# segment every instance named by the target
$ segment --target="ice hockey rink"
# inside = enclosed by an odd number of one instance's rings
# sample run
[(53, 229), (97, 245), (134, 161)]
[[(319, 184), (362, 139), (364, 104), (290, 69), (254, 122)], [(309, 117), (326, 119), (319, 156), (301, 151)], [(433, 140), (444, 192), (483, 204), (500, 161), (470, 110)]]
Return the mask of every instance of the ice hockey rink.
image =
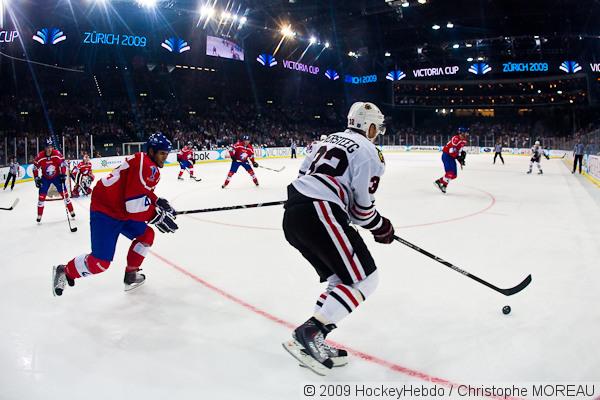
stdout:
[[(33, 183), (18, 184), (12, 193), (0, 192), (0, 205), (5, 206), (18, 196), (21, 202), (14, 211), (2, 211), (0, 281), (0, 399), (301, 399), (303, 384), (331, 382), (431, 382), (463, 384), (538, 382), (587, 382), (600, 380), (600, 190), (580, 176), (573, 176), (561, 159), (543, 160), (544, 175), (526, 175), (528, 157), (506, 156), (506, 165), (492, 165), (491, 155), (469, 155), (466, 166), (444, 196), (432, 183), (443, 173), (439, 154), (386, 154), (387, 168), (376, 195), (379, 211), (394, 223), (398, 235), (476, 275), (501, 287), (514, 286), (531, 273), (534, 282), (521, 293), (507, 298), (398, 243), (383, 245), (374, 242), (369, 232), (361, 232), (378, 264), (381, 280), (377, 291), (328, 337), (351, 351), (350, 363), (322, 378), (301, 367), (281, 347), (293, 328), (311, 316), (314, 302), (323, 288), (311, 266), (285, 240), (281, 228), (282, 206), (179, 216), (176, 234), (158, 234), (151, 253), (143, 264), (146, 284), (135, 292), (124, 294), (122, 282), (128, 239), (121, 237), (112, 268), (100, 276), (78, 280), (61, 298), (51, 296), (51, 267), (89, 250), (89, 198), (74, 199), (78, 232), (69, 232), (62, 202), (47, 202), (42, 225), (35, 224), (37, 194)], [(261, 187), (256, 189), (243, 169), (235, 175), (228, 189), (220, 189), (229, 166), (225, 163), (197, 164), (196, 171), (202, 182), (176, 181), (177, 167), (164, 168), (157, 192), (179, 210), (205, 208), (285, 199), (285, 188), (296, 175), (301, 160), (273, 159), (258, 161), (266, 167), (287, 167), (280, 173), (257, 169)], [(503, 316), (502, 306), (510, 304), (513, 313)]]

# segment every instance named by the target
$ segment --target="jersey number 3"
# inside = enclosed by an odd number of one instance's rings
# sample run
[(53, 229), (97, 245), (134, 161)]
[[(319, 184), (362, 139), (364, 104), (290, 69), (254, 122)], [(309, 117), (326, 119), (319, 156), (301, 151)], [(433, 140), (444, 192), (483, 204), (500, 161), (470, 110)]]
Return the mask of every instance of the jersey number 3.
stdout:
[[(319, 147), (319, 149), (314, 160), (309, 169), (308, 174), (318, 173), (333, 176), (342, 176), (345, 172), (349, 164), (346, 152), (340, 148), (334, 147), (328, 150), (326, 146)], [(335, 158), (339, 161), (335, 167), (329, 164), (321, 162), (322, 159), (327, 160), (331, 160)]]

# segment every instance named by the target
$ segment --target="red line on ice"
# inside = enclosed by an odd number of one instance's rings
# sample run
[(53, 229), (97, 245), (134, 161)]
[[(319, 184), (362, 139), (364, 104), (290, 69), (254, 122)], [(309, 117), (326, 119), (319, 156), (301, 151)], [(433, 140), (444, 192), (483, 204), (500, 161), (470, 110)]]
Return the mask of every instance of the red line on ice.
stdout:
[[(485, 194), (490, 198), (490, 203), (480, 210), (465, 215), (443, 220), (429, 222), (410, 225), (405, 225), (395, 226), (396, 229), (403, 229), (421, 227), (442, 224), (466, 219), (486, 212), (494, 206), (496, 202), (494, 195), (484, 190), (469, 186), (469, 187)], [(202, 218), (192, 215), (184, 215), (187, 217), (202, 222), (238, 228), (254, 229), (276, 231), (281, 231), (281, 228), (265, 227), (258, 226), (237, 224), (217, 221)]]
[[(295, 329), (296, 325), (284, 320), (241, 299), (218, 287), (151, 250), (151, 254), (166, 264), (200, 284), (220, 295), (252, 312), (280, 325), (290, 329)], [(333, 341), (327, 341), (335, 346), (344, 348), (353, 355), (367, 361), (401, 374), (420, 379), (427, 382), (439, 384), (444, 386), (457, 388), (460, 384), (454, 383), (448, 380), (429, 375), (425, 373), (405, 367), (400, 365), (380, 358)], [(521, 398), (515, 397), (489, 397), (500, 400), (522, 400)]]

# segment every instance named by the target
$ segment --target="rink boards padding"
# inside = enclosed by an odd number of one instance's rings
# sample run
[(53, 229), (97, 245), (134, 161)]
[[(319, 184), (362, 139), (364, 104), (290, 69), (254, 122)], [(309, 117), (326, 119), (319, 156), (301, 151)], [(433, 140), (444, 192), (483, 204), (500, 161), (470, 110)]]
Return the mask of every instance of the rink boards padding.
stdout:
[[(442, 151), (442, 146), (424, 145), (403, 146), (395, 145), (378, 146), (385, 153), (435, 153)], [(219, 162), (230, 162), (227, 149), (220, 149), (216, 150), (195, 151), (195, 164), (199, 164)], [(108, 172), (119, 166), (126, 156), (92, 158), (92, 169), (94, 173)], [(278, 147), (276, 148), (255, 148), (257, 159), (291, 158), (291, 149), (287, 147)], [(33, 180), (33, 164), (25, 164), (20, 166), (20, 178), (15, 183), (29, 182)], [(503, 148), (503, 155), (527, 156), (531, 154), (531, 148)], [(469, 154), (493, 154), (493, 148), (472, 146), (465, 148)], [(594, 167), (595, 174), (588, 171), (587, 160), (585, 160), (586, 168), (586, 173), (590, 180), (600, 186), (600, 165)], [(167, 159), (165, 167), (179, 166), (176, 152), (172, 152)], [(551, 158), (561, 158), (569, 152), (562, 150), (553, 150), (549, 151)], [(0, 183), (3, 183), (8, 172), (8, 167), (2, 167), (0, 171)], [(297, 147), (297, 154), (300, 158), (305, 156), (305, 147)], [(69, 160), (70, 165), (77, 164), (80, 160)], [(596, 160), (594, 165), (600, 164), (600, 160)], [(599, 157), (589, 156), (597, 159)]]

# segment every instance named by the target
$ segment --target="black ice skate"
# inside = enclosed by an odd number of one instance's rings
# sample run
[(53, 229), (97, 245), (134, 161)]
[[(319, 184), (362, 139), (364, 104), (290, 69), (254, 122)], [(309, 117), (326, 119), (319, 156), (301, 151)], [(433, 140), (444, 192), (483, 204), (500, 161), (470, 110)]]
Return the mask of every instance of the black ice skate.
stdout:
[(532, 171), (530, 168), (527, 172), (527, 174), (531, 174), (532, 172)]
[(138, 269), (137, 271), (125, 272), (124, 281), (124, 285), (125, 285), (124, 289), (127, 293), (127, 291), (131, 291), (137, 288), (142, 285), (145, 281), (145, 275), (140, 273)]
[(539, 170), (538, 174), (541, 175), (543, 175), (543, 171), (541, 170)]
[(443, 184), (439, 178), (438, 180), (434, 181), (434, 183), (439, 189), (442, 193), (446, 193), (447, 186)]
[[(344, 366), (348, 364), (348, 354), (346, 350), (337, 348), (330, 345), (326, 343), (324, 343), (325, 350), (328, 354), (329, 358), (333, 361), (333, 367), (340, 367)], [(333, 324), (332, 324), (327, 327), (331, 329), (330, 331), (337, 327)], [(324, 334), (325, 340), (328, 334)], [(301, 367), (306, 367), (302, 364), (300, 364)], [(295, 339), (295, 332), (293, 336)]]
[(38, 215), (36, 219), (37, 224), (41, 224), (41, 222), (42, 216)]
[(185, 179), (181, 176), (177, 176), (179, 177), (177, 179), (182, 181)]
[(67, 277), (65, 271), (65, 266), (63, 265), (53, 266), (52, 286), (54, 296), (61, 296), (67, 282), (70, 287), (74, 286), (74, 280)]
[(324, 376), (335, 365), (325, 346), (325, 335), (333, 329), (335, 325), (325, 326), (313, 317), (295, 330), (291, 340), (283, 343), (283, 347), (295, 358), (302, 364), (318, 375)]

